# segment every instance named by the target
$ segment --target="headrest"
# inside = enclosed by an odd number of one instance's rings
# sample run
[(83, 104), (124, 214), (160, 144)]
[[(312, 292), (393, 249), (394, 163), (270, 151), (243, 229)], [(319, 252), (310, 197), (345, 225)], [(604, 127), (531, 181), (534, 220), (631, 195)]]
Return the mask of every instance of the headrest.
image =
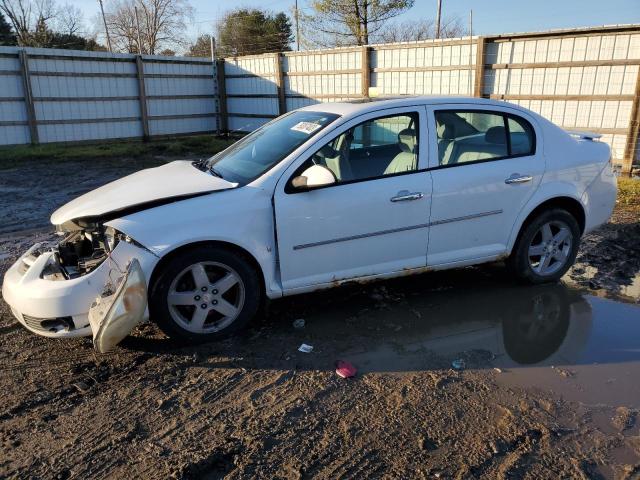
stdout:
[(446, 123), (442, 124), (443, 128), (442, 127), (440, 138), (442, 139), (451, 140), (456, 138), (456, 133), (454, 124), (449, 123)]
[(415, 147), (416, 133), (415, 129), (408, 128), (401, 130), (398, 134), (398, 143), (401, 151), (410, 153), (414, 153)]
[(503, 145), (506, 144), (506, 131), (505, 127), (501, 126), (495, 126), (490, 128), (486, 131), (485, 138), (486, 143), (499, 144)]

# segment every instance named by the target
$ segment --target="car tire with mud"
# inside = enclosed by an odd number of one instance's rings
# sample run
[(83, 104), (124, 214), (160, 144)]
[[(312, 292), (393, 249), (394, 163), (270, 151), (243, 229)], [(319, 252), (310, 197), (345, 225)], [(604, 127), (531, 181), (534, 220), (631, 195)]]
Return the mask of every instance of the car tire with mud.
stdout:
[(262, 290), (258, 274), (249, 261), (240, 253), (219, 246), (199, 246), (180, 253), (169, 260), (156, 277), (150, 289), (149, 300), (150, 319), (159, 325), (161, 330), (171, 338), (193, 342), (207, 342), (225, 337), (241, 329), (254, 317), (258, 310), (262, 299)]
[(520, 233), (510, 256), (507, 261), (507, 266), (516, 277), (524, 283), (537, 284), (557, 281), (562, 277), (575, 261), (581, 237), (580, 228), (576, 219), (565, 209), (555, 208), (543, 212), (525, 225)]

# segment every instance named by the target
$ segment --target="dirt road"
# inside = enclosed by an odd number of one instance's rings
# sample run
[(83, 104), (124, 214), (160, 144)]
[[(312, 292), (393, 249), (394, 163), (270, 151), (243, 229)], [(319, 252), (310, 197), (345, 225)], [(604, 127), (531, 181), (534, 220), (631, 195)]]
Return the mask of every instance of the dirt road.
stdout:
[[(587, 294), (621, 295), (614, 273), (605, 269), (604, 246), (615, 243), (606, 231), (587, 238), (578, 268), (596, 269), (589, 279), (576, 271), (568, 280), (582, 290), (562, 284), (536, 288), (514, 286), (500, 266), (461, 269), (306, 295), (274, 302), (244, 334), (216, 344), (183, 347), (167, 340), (152, 324), (143, 325), (111, 355), (96, 355), (88, 339), (56, 341), (29, 334), (13, 319), (6, 304), (0, 301), (0, 477), (75, 478), (630, 478), (640, 478), (640, 349), (640, 307)], [(0, 274), (30, 244), (49, 233), (10, 234), (0, 238)], [(334, 373), (336, 360), (349, 360), (359, 369), (356, 378), (342, 379)], [(616, 231), (634, 227), (638, 220), (608, 227)], [(297, 351), (302, 342), (314, 346), (311, 354)], [(292, 321), (304, 318), (305, 328), (293, 328)], [(451, 368), (453, 360), (463, 361), (461, 371)], [(631, 285), (636, 272), (621, 275)], [(596, 290), (588, 285), (597, 278)]]

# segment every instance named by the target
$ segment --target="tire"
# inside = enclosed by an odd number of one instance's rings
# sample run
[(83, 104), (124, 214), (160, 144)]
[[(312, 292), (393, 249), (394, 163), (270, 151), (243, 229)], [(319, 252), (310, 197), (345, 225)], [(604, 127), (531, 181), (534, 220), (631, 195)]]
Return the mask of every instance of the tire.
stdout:
[(557, 208), (543, 212), (525, 225), (521, 231), (513, 250), (507, 262), (508, 267), (517, 278), (524, 283), (539, 284), (558, 281), (567, 271), (575, 261), (581, 237), (579, 225), (575, 218), (565, 210)]
[(156, 322), (162, 331), (171, 338), (196, 343), (212, 341), (225, 337), (243, 328), (256, 315), (262, 300), (262, 289), (257, 272), (243, 255), (222, 247), (210, 246), (199, 246), (178, 254), (166, 263), (156, 278), (150, 290), (149, 301), (150, 319)]

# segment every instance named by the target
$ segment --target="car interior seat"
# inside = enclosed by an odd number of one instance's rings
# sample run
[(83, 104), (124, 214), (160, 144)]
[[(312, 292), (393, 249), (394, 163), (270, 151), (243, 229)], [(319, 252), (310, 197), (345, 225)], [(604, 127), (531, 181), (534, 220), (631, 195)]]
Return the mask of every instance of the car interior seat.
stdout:
[(402, 130), (398, 134), (398, 145), (401, 151), (401, 152), (394, 157), (385, 170), (384, 175), (389, 174), (415, 170), (416, 168), (417, 153), (416, 136), (416, 130), (412, 128), (407, 128)]
[(439, 164), (444, 165), (450, 163), (451, 159), (451, 155), (453, 148), (456, 136), (456, 132), (455, 125), (450, 123), (446, 123), (442, 125), (441, 135), (440, 133), (438, 141)]
[(350, 130), (345, 133), (341, 143), (337, 150), (334, 150), (335, 154), (336, 155), (324, 157), (325, 164), (334, 174), (338, 181), (345, 181), (353, 179), (353, 175), (349, 159), (350, 147), (354, 138), (353, 134), (353, 130)]

